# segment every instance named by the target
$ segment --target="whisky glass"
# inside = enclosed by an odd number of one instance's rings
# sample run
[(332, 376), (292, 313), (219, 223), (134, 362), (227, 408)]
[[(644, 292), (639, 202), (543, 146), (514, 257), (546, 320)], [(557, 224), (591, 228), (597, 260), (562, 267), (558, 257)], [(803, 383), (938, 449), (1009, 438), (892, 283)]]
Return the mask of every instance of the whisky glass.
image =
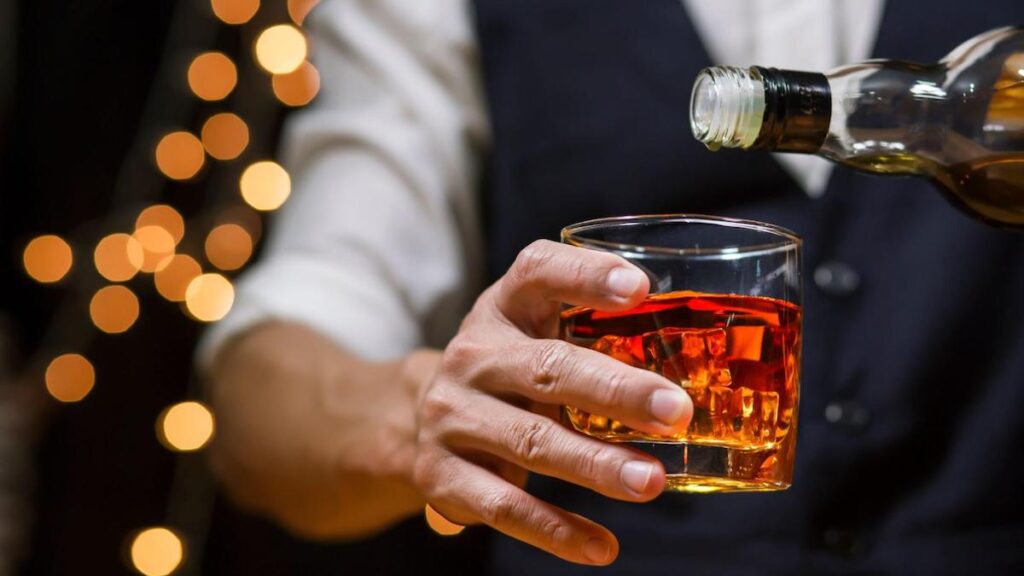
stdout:
[(773, 491), (788, 488), (792, 482), (798, 414), (801, 347), (801, 239), (794, 233), (773, 225), (752, 221), (697, 215), (656, 215), (598, 219), (568, 226), (561, 231), (564, 244), (614, 253), (630, 261), (649, 276), (651, 289), (645, 301), (633, 310), (610, 312), (584, 307), (567, 307), (561, 312), (559, 332), (563, 340), (604, 353), (630, 365), (657, 372), (682, 387), (694, 401), (693, 419), (684, 433), (664, 437), (634, 430), (613, 419), (566, 406), (562, 414), (577, 431), (608, 441), (623, 443), (659, 458), (668, 474), (667, 490), (697, 493), (732, 491)]

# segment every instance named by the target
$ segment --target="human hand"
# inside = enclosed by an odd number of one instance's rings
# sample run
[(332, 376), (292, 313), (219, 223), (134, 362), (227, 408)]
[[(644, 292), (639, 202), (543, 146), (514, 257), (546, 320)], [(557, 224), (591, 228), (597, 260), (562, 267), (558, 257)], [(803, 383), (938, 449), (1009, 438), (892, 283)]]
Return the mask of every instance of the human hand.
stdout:
[(685, 429), (692, 415), (692, 402), (681, 388), (658, 374), (630, 366), (602, 354), (555, 339), (561, 303), (589, 306), (604, 310), (624, 310), (637, 306), (649, 292), (649, 280), (640, 270), (616, 255), (539, 240), (525, 249), (505, 275), (483, 293), (444, 352), (440, 370), (421, 394), (414, 482), (434, 508), (450, 520), (464, 524), (482, 523), (566, 560), (582, 564), (607, 565), (618, 555), (618, 544), (612, 532), (594, 522), (536, 498), (522, 489), (529, 471), (563, 479), (620, 500), (643, 502), (657, 497), (665, 486), (665, 471), (656, 459), (621, 445), (599, 441), (566, 428), (557, 422), (561, 404), (616, 419), (635, 429), (654, 434), (673, 434)]

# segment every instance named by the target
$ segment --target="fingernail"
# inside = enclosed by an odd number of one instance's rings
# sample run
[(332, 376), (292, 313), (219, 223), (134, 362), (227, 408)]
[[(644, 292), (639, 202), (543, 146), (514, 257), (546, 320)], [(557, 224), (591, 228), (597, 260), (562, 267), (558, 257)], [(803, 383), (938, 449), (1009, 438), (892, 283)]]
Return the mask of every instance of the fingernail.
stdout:
[(611, 552), (611, 547), (609, 543), (604, 540), (597, 538), (591, 538), (584, 544), (583, 549), (584, 556), (590, 561), (596, 564), (602, 564), (606, 563)]
[(612, 270), (608, 275), (606, 280), (608, 288), (614, 295), (624, 298), (628, 298), (634, 294), (644, 279), (644, 275), (637, 269), (620, 267)]
[(650, 411), (652, 415), (664, 424), (670, 426), (676, 424), (683, 415), (687, 406), (687, 400), (685, 392), (681, 390), (675, 390), (661, 389), (653, 392), (650, 403)]
[(622, 467), (621, 474), (622, 483), (635, 493), (640, 494), (644, 493), (649, 483), (653, 470), (653, 466), (647, 462), (639, 461), (632, 461), (627, 463)]

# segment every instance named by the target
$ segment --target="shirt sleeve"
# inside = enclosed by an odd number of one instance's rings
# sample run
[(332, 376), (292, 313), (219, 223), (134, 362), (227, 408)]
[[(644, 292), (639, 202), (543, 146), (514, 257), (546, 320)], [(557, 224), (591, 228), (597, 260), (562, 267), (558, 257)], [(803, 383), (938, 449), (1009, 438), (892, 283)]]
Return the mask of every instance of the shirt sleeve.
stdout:
[(200, 365), (207, 365), (227, 339), (270, 318), (299, 322), (321, 332), (346, 349), (370, 360), (394, 358), (423, 345), (443, 347), (482, 285), (481, 244), (476, 194), (480, 152), (488, 140), (468, 0), (334, 0), (322, 3), (310, 16), (312, 58), (322, 77), (322, 89), (313, 105), (293, 116), (286, 125), (281, 158), (292, 177), (293, 195), (272, 221), (264, 256), (239, 279), (233, 311), (206, 334), (199, 353)]

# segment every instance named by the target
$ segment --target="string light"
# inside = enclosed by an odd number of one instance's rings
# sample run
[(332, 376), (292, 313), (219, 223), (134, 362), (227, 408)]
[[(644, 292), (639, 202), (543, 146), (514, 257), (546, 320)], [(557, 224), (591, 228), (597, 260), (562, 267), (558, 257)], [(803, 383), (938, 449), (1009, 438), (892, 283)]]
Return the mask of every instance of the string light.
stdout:
[(224, 99), (230, 94), (237, 84), (237, 70), (235, 65), (229, 57), (220, 52), (211, 51), (203, 53), (195, 57), (188, 68), (187, 76), (189, 87), (197, 97), (207, 101), (218, 101)]
[(211, 116), (204, 124), (201, 131), (202, 142), (210, 156), (219, 160), (231, 160), (238, 157), (245, 149), (249, 142), (249, 129), (245, 122), (238, 116), (232, 113), (221, 113)]
[(95, 326), (102, 331), (111, 334), (122, 333), (130, 329), (139, 316), (139, 302), (133, 291), (122, 285), (111, 285), (97, 291), (90, 302), (90, 317)]
[(444, 536), (453, 536), (462, 532), (465, 528), (464, 526), (450, 522), (428, 504), (425, 507), (425, 518), (429, 527), (438, 534)]
[(172, 531), (164, 527), (153, 527), (139, 531), (133, 539), (130, 548), (130, 555), (133, 566), (139, 572), (146, 576), (167, 576), (179, 567), (184, 557), (184, 546), (180, 537)]
[(249, 166), (242, 174), (240, 180), (240, 186), (242, 197), (249, 205), (258, 210), (269, 211), (279, 208), (287, 199), (290, 194), (291, 183), (288, 173), (278, 164), (272, 161), (260, 161)]
[(205, 322), (213, 322), (225, 317), (233, 305), (234, 295), (234, 289), (230, 281), (222, 275), (214, 273), (207, 273), (194, 278), (187, 287), (185, 301), (187, 310), (195, 319)]
[(267, 71), (273, 74), (287, 74), (297, 69), (307, 57), (307, 44), (304, 35), (296, 27), (289, 24), (279, 24), (268, 28), (261, 33), (256, 40), (255, 49), (257, 62)]
[(260, 6), (259, 0), (211, 0), (211, 7), (215, 15), (221, 20), (227, 24), (234, 25), (241, 25), (251, 20), (258, 10)]
[(318, 70), (307, 61), (294, 71), (287, 74), (275, 74), (272, 79), (272, 86), (274, 94), (283, 104), (294, 107), (307, 105), (316, 96), (320, 88), (320, 79)]
[(212, 437), (214, 430), (214, 418), (210, 410), (204, 405), (198, 402), (189, 401), (176, 404), (166, 409), (157, 419), (157, 435), (162, 444), (170, 450), (184, 452), (195, 451), (204, 447)]
[(44, 235), (32, 239), (23, 251), (23, 264), (28, 275), (39, 283), (54, 283), (63, 279), (71, 269), (73, 261), (72, 251), (68, 243), (58, 236), (54, 235)]
[(95, 381), (95, 372), (91, 363), (82, 355), (75, 353), (68, 353), (54, 358), (49, 364), (45, 372), (45, 382), (48, 392), (56, 399), (61, 402), (68, 403), (78, 402), (85, 398), (93, 388)]
[(185, 254), (175, 254), (163, 269), (156, 271), (154, 281), (158, 293), (166, 299), (173, 302), (181, 302), (185, 300), (187, 287), (191, 281), (202, 273), (201, 267), (192, 257)]
[(162, 204), (151, 206), (143, 210), (136, 219), (135, 228), (138, 229), (148, 226), (157, 226), (163, 229), (169, 233), (173, 239), (174, 244), (177, 245), (184, 238), (185, 228), (184, 220), (180, 213), (171, 206)]
[(177, 131), (165, 135), (159, 142), (156, 148), (155, 155), (157, 166), (164, 175), (173, 180), (188, 180), (197, 174), (204, 164), (205, 154), (201, 142), (192, 134), (186, 131)]
[(153, 273), (161, 270), (169, 264), (175, 248), (174, 238), (163, 226), (153, 225), (147, 225), (136, 229), (133, 236), (143, 248), (144, 257), (141, 271), (148, 273)]
[(216, 267), (222, 270), (235, 270), (242, 267), (248, 260), (252, 254), (253, 246), (252, 239), (246, 230), (237, 224), (223, 224), (214, 228), (208, 235), (205, 242), (205, 252), (208, 260)]
[(94, 264), (100, 275), (112, 282), (121, 282), (128, 281), (136, 275), (143, 264), (144, 256), (141, 244), (130, 235), (122, 233), (115, 233), (105, 237), (98, 243), (94, 253)]
[(298, 25), (302, 25), (309, 12), (319, 3), (319, 0), (287, 0), (287, 7), (290, 18)]

